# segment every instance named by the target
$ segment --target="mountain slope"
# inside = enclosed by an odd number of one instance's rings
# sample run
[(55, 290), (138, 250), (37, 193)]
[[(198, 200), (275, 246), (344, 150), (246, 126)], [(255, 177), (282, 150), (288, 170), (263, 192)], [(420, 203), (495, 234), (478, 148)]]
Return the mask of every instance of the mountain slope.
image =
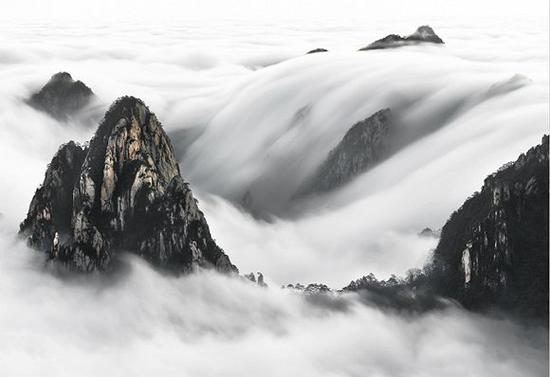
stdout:
[(27, 102), (32, 106), (47, 113), (58, 120), (65, 120), (70, 116), (77, 112), (89, 103), (94, 96), (92, 90), (81, 81), (75, 81), (68, 72), (59, 72), (52, 76), (48, 82), (37, 92), (30, 97)]
[(548, 136), (544, 136), (541, 143), (520, 156), (516, 161), (505, 165), (498, 171), (486, 178), (481, 191), (474, 194), (456, 211), (452, 214), (442, 229), (441, 237), (431, 262), (426, 265), (423, 271), (416, 269), (410, 270), (405, 280), (394, 276), (386, 281), (378, 281), (372, 274), (351, 282), (343, 291), (356, 291), (373, 302), (402, 309), (425, 310), (437, 306), (439, 296), (455, 299), (468, 309), (479, 310), (497, 309), (525, 318), (533, 318), (548, 323), (548, 290), (549, 246), (548, 199), (549, 191)]
[(422, 43), (444, 44), (443, 40), (438, 36), (430, 26), (425, 25), (419, 27), (414, 33), (408, 36), (404, 37), (394, 34), (387, 35), (387, 36), (372, 43), (365, 47), (360, 49), (360, 51), (393, 48)]
[[(37, 190), (26, 219), (21, 225), (20, 233), (28, 238), (31, 245), (49, 253), (50, 258), (61, 261), (78, 270), (89, 271), (107, 268), (118, 250), (124, 250), (136, 253), (158, 266), (178, 271), (187, 271), (196, 267), (212, 267), (225, 272), (238, 270), (230, 262), (228, 257), (215, 243), (211, 236), (205, 219), (196, 202), (188, 185), (181, 177), (171, 144), (160, 123), (141, 100), (131, 97), (122, 97), (113, 104), (90, 142), (90, 146), (85, 150), (71, 143), (61, 148), (48, 168), (43, 186)], [(69, 151), (80, 158), (61, 159)], [(41, 208), (49, 208), (49, 216), (43, 216)], [(52, 181), (51, 176), (60, 178)]]
[(350, 181), (356, 176), (368, 169), (384, 158), (389, 151), (389, 137), (392, 126), (390, 109), (383, 109), (352, 126), (337, 145), (329, 154), (327, 158), (319, 167), (316, 172), (299, 191), (297, 196), (304, 196), (311, 193), (318, 193), (330, 191)]
[(454, 212), (443, 228), (440, 241), (434, 253), (434, 278), (442, 293), (459, 300), (467, 307), (480, 308), (495, 304), (505, 309), (539, 317), (548, 317), (548, 254), (549, 250), (548, 235), (548, 136), (544, 136), (542, 143), (523, 154), (514, 162), (506, 165), (497, 172), (486, 178), (482, 189), (467, 200), (460, 209)]

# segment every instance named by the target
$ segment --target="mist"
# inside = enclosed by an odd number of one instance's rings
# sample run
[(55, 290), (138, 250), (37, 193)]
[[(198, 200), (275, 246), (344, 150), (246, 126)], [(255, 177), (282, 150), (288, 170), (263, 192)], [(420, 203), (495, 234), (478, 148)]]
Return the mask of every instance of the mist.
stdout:
[[(443, 310), (411, 315), (383, 310), (350, 293), (318, 300), (279, 286), (291, 283), (321, 282), (337, 289), (372, 271), (381, 279), (425, 264), (438, 239), (418, 236), (423, 228), (440, 229), (452, 212), (481, 186), (485, 177), (541, 140), (549, 125), (548, 32), (548, 3), (533, 1), (519, 7), (515, 2), (391, 2), (386, 5), (356, 1), (246, 2), (228, 6), (215, 1), (159, 2), (155, 8), (145, 1), (99, 2), (78, 9), (69, 1), (39, 2), (24, 0), (10, 6), (0, 30), (0, 175), (0, 375), (158, 375), (211, 376), (221, 375), (380, 376), (548, 376), (548, 329), (520, 325), (507, 318), (470, 313), (449, 301)], [(137, 258), (126, 255), (120, 275), (71, 276), (44, 264), (44, 256), (28, 249), (15, 235), (48, 164), (60, 145), (68, 141), (87, 142), (110, 104), (121, 95), (139, 96), (159, 118), (173, 143), (184, 179), (189, 181), (215, 239), (242, 273), (262, 271), (270, 288), (263, 289), (243, 280), (206, 272), (184, 277), (167, 277)], [(388, 106), (398, 116), (402, 138), (394, 155), (337, 190), (296, 202), (292, 197), (353, 124)], [(92, 88), (97, 98), (80, 114), (62, 123), (25, 104), (25, 100), (58, 71), (66, 71)], [(446, 43), (441, 46), (420, 45), (390, 50), (356, 51), (389, 33), (409, 34), (422, 24), (430, 24)], [(305, 55), (308, 50), (324, 47), (330, 52)], [(251, 197), (250, 208), (243, 208), (243, 196)]]
[(459, 376), (471, 374), (489, 376), (541, 376), (547, 373), (547, 339), (543, 329), (525, 328), (506, 319), (488, 318), (463, 311), (450, 303), (446, 309), (412, 317), (388, 312), (363, 304), (353, 295), (310, 301), (303, 294), (275, 287), (261, 288), (247, 281), (207, 272), (180, 278), (171, 278), (157, 272), (136, 257), (128, 257), (126, 267), (118, 276), (88, 275), (80, 277), (60, 275), (44, 266), (44, 261), (18, 242), (6, 242), (3, 234), (0, 262), (0, 293), (2, 297), (0, 351), (0, 373), (5, 376), (113, 375), (182, 375), (186, 376), (249, 375), (356, 376), (366, 374), (385, 376), (433, 375)]

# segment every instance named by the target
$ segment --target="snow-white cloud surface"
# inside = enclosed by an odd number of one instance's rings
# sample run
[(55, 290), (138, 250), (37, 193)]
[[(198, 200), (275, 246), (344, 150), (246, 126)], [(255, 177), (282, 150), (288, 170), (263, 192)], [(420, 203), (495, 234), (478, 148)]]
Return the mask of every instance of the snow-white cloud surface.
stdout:
[[(482, 185), (483, 178), (540, 141), (549, 124), (548, 35), (548, 6), (547, 2), (465, 1), (241, 1), (101, 1), (91, 2), (22, 0), (3, 6), (0, 27), (0, 177), (0, 375), (160, 375), (209, 376), (223, 375), (378, 376), (535, 376), (547, 374), (547, 342), (542, 334), (528, 333), (506, 321), (485, 318), (455, 309), (420, 316), (412, 320), (365, 306), (348, 296), (335, 307), (321, 307), (277, 287), (290, 282), (323, 282), (338, 288), (371, 271), (381, 278), (422, 265), (438, 240), (417, 237), (423, 227), (440, 228), (454, 209)], [(176, 279), (163, 277), (139, 261), (130, 258), (128, 273), (108, 283), (95, 276), (75, 281), (58, 280), (41, 268), (42, 258), (13, 239), (49, 161), (61, 143), (71, 140), (86, 142), (95, 130), (77, 118), (63, 125), (24, 104), (23, 100), (57, 71), (67, 71), (90, 86), (99, 98), (86, 117), (95, 117), (120, 95), (140, 96), (163, 123), (177, 151), (183, 176), (191, 183), (216, 239), (242, 272), (262, 271), (273, 288), (264, 290), (211, 274)], [(409, 135), (422, 136), (373, 169), (333, 193), (300, 204), (290, 198), (354, 123), (387, 106), (398, 113)], [(421, 45), (392, 50), (356, 51), (388, 33), (409, 34), (422, 24), (430, 24), (446, 45)], [(247, 193), (264, 220), (255, 218), (236, 205)], [(330, 50), (326, 53), (304, 55), (318, 46)]]

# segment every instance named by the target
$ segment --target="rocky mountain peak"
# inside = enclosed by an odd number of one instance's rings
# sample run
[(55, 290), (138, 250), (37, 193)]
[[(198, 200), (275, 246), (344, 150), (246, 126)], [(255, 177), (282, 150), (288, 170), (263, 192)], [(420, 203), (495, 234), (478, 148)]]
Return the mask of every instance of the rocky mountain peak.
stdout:
[[(184, 271), (197, 267), (214, 267), (221, 271), (237, 271), (229, 259), (215, 243), (210, 234), (208, 226), (188, 185), (181, 176), (171, 143), (157, 118), (140, 99), (133, 97), (121, 97), (110, 107), (91, 141), (77, 169), (78, 173), (64, 176), (63, 184), (73, 187), (71, 191), (65, 190), (57, 200), (71, 209), (59, 215), (70, 227), (59, 227), (55, 221), (41, 222), (33, 208), (53, 206), (50, 196), (35, 195), (28, 215), (21, 227), (21, 233), (31, 237), (31, 245), (48, 252), (51, 259), (57, 259), (79, 270), (89, 271), (106, 268), (116, 253), (121, 250), (137, 253), (154, 264), (171, 270)], [(48, 176), (57, 174), (53, 162), (48, 168), (43, 186), (47, 192), (56, 192), (60, 182), (48, 180)], [(62, 171), (68, 170), (62, 163)]]
[(410, 41), (428, 42), (442, 44), (444, 43), (442, 39), (438, 36), (430, 26), (426, 25), (419, 27), (416, 31), (407, 37), (405, 38)]
[(52, 84), (56, 82), (62, 81), (69, 82), (75, 82), (69, 72), (58, 72), (51, 77), (48, 83), (48, 84)]
[(66, 120), (83, 108), (90, 102), (94, 95), (90, 88), (80, 81), (75, 81), (69, 73), (65, 72), (60, 72), (53, 75), (47, 83), (37, 92), (31, 95), (27, 102), (31, 106), (47, 113), (53, 117), (60, 120)]
[(391, 110), (387, 108), (379, 111), (365, 119), (354, 124), (346, 133), (342, 139), (330, 153), (326, 159), (300, 189), (295, 197), (305, 196), (309, 194), (327, 192), (350, 182), (354, 177), (370, 168), (387, 156), (390, 148), (390, 140), (389, 136), (392, 130)]
[(56, 232), (66, 235), (70, 232), (71, 224), (72, 205), (71, 200), (74, 184), (80, 172), (81, 166), (86, 156), (87, 149), (71, 141), (60, 147), (48, 166), (43, 183), (36, 191), (30, 205), (27, 217), (21, 225), (20, 231), (26, 235), (31, 246), (40, 249), (49, 249), (53, 242)]
[(421, 43), (427, 43), (444, 44), (443, 40), (437, 35), (431, 27), (427, 25), (419, 26), (416, 31), (408, 36), (403, 37), (396, 34), (390, 34), (385, 37), (374, 42), (359, 50), (362, 51), (380, 49), (393, 48)]

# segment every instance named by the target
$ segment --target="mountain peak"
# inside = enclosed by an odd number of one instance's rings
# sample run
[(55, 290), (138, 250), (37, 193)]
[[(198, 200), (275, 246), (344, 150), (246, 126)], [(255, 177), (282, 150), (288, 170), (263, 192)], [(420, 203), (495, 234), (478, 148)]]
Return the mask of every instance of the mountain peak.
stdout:
[(83, 108), (90, 102), (94, 95), (91, 89), (81, 81), (75, 81), (68, 72), (58, 72), (52, 76), (48, 82), (37, 92), (31, 95), (27, 102), (31, 106), (46, 113), (59, 120), (66, 120)]
[(349, 129), (339, 143), (330, 152), (325, 160), (311, 177), (307, 179), (295, 195), (295, 198), (306, 196), (310, 194), (327, 192), (346, 184), (359, 174), (367, 170), (386, 157), (389, 150), (389, 136), (393, 126), (391, 110), (388, 108), (384, 108), (371, 115), (363, 120), (356, 123)]
[(408, 40), (412, 40), (424, 42), (428, 42), (437, 43), (441, 44), (445, 42), (437, 35), (431, 27), (427, 25), (423, 25), (418, 28), (414, 33), (405, 38)]
[(49, 82), (52, 83), (60, 81), (68, 81), (72, 82), (74, 81), (70, 73), (66, 72), (59, 72), (55, 74), (50, 78)]
[[(43, 185), (33, 199), (27, 217), (21, 226), (20, 233), (28, 238), (31, 246), (46, 252), (52, 260), (57, 260), (81, 271), (103, 270), (109, 266), (112, 260), (121, 249), (138, 254), (155, 265), (178, 272), (185, 271), (198, 267), (213, 267), (220, 271), (229, 272), (238, 271), (211, 237), (208, 225), (188, 185), (181, 176), (171, 143), (157, 118), (140, 99), (128, 96), (120, 98), (111, 106), (76, 169), (69, 169), (65, 163), (49, 165)], [(41, 195), (41, 190), (58, 195)], [(49, 176), (60, 177), (56, 180), (47, 180)], [(45, 216), (41, 208), (48, 208)], [(58, 206), (68, 210), (58, 211)], [(60, 185), (69, 189), (59, 190)], [(61, 228), (60, 223), (70, 225)]]
[(106, 114), (106, 115), (112, 112), (117, 112), (130, 111), (134, 109), (150, 112), (149, 108), (147, 106), (144, 101), (139, 98), (132, 96), (122, 96), (115, 100), (113, 104), (110, 107)]
[(427, 25), (419, 26), (416, 31), (408, 36), (404, 37), (396, 34), (390, 34), (383, 38), (378, 40), (359, 50), (360, 51), (393, 48), (422, 43), (427, 43), (444, 44), (443, 40), (437, 35), (431, 27)]

